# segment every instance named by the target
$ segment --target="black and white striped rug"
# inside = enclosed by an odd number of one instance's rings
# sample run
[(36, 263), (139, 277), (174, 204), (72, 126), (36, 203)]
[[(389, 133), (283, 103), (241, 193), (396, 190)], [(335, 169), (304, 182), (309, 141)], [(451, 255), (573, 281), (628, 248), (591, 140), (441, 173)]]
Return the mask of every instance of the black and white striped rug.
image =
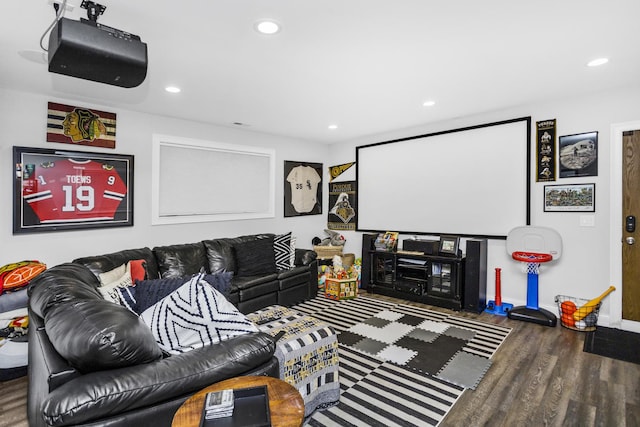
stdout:
[[(436, 426), (442, 421), (466, 388), (458, 383), (446, 380), (430, 373), (392, 362), (344, 344), (339, 345), (340, 364), (339, 370), (341, 394), (339, 405), (316, 411), (306, 421), (305, 426)], [(511, 329), (417, 307), (389, 302), (363, 296), (351, 300), (333, 301), (320, 294), (316, 298), (293, 307), (298, 311), (311, 315), (330, 324), (339, 333), (349, 334), (364, 322), (378, 314), (393, 313), (434, 322), (443, 322), (457, 329), (473, 331), (473, 337), (464, 344), (462, 353), (468, 357), (484, 360), (490, 359), (507, 337)], [(461, 366), (459, 361), (449, 365)], [(466, 370), (453, 368), (459, 373)]]

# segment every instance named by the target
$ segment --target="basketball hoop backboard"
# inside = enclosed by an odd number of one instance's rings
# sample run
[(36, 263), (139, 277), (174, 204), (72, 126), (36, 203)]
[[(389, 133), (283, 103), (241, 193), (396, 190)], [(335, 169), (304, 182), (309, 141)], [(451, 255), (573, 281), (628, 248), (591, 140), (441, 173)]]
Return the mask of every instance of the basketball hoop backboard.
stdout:
[(521, 226), (513, 229), (508, 233), (506, 241), (506, 249), (510, 257), (515, 252), (524, 252), (544, 254), (551, 254), (554, 261), (560, 258), (562, 251), (562, 239), (559, 233), (555, 230), (547, 227), (531, 226)]

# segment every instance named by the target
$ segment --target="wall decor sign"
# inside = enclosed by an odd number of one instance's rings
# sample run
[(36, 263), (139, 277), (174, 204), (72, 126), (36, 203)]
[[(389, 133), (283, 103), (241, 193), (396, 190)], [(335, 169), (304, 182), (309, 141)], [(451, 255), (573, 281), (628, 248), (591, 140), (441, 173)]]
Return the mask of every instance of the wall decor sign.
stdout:
[(323, 167), (321, 163), (314, 163), (290, 161), (284, 161), (284, 174), (285, 178), (284, 187), (284, 216), (288, 217), (304, 215), (314, 215), (322, 213), (322, 169)]
[(108, 112), (56, 103), (49, 102), (47, 116), (47, 142), (63, 143), (108, 148), (115, 148), (116, 138), (116, 114)]
[(544, 212), (595, 212), (595, 183), (589, 183), (587, 184), (555, 185), (544, 185)]
[(536, 178), (537, 182), (556, 181), (556, 152), (555, 148), (556, 128), (556, 119), (536, 122), (537, 135), (536, 139), (537, 143), (537, 171)]
[(13, 157), (15, 168), (13, 206), (14, 204), (13, 234), (129, 226), (133, 226), (133, 180), (134, 156), (22, 147), (13, 146)]
[(335, 230), (355, 230), (357, 213), (356, 204), (356, 181), (347, 181), (343, 182), (337, 182), (329, 183), (329, 198), (328, 229)]
[(559, 140), (560, 162), (560, 178), (580, 177), (589, 176), (598, 176), (598, 164), (597, 160), (598, 154), (598, 132), (589, 132), (574, 135), (560, 136)]
[(329, 172), (330, 178), (329, 182), (331, 182), (356, 163), (354, 162), (350, 162), (343, 164), (329, 167)]

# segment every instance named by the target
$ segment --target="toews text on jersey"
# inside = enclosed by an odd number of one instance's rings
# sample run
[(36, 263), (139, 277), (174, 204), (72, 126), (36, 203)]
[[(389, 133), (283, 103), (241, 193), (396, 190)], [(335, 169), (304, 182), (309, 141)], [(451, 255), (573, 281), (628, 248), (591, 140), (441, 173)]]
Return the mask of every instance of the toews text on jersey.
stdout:
[(112, 220), (120, 204), (127, 194), (127, 187), (113, 166), (90, 160), (65, 159), (53, 162), (46, 162), (26, 168), (29, 172), (27, 176), (23, 176), (22, 189), (23, 198), (33, 210), (42, 223), (81, 221)]

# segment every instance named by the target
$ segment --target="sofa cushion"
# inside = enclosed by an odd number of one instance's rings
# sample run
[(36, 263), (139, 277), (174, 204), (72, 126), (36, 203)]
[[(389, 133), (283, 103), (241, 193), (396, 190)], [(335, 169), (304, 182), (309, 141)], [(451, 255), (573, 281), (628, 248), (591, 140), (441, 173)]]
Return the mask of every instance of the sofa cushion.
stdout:
[(32, 280), (28, 286), (27, 290), (29, 297), (29, 305), (33, 312), (44, 319), (48, 311), (61, 303), (79, 300), (103, 300), (102, 296), (98, 290), (99, 282), (97, 278), (90, 269), (80, 264), (66, 263), (51, 268), (45, 271)]
[(288, 270), (291, 266), (291, 256), (292, 252), (291, 239), (291, 232), (290, 232), (274, 236), (275, 263), (278, 270)]
[(274, 273), (277, 271), (275, 261), (274, 240), (274, 236), (265, 236), (265, 237), (253, 240), (248, 240), (234, 245), (237, 266), (236, 275), (241, 276), (251, 276)]
[(235, 272), (236, 270), (235, 253), (230, 239), (226, 239), (221, 239), (206, 240), (202, 242), (205, 247), (210, 273), (229, 272)]
[(47, 312), (45, 319), (45, 327), (50, 340), (58, 353), (62, 356), (74, 367), (83, 373), (117, 368), (151, 362), (162, 357), (162, 353), (148, 327), (133, 313), (123, 307), (104, 300), (78, 300), (59, 304)]
[(208, 263), (204, 245), (200, 243), (182, 244), (158, 247), (152, 249), (157, 259), (159, 271), (162, 278), (174, 278), (187, 277), (199, 273), (203, 270), (208, 273)]
[(242, 314), (217, 291), (206, 282), (201, 275), (197, 275), (178, 289), (143, 312), (141, 318), (150, 328), (159, 346), (165, 351), (172, 354), (178, 354), (215, 343), (226, 340), (232, 337), (258, 331), (257, 327)]
[(84, 257), (76, 259), (72, 263), (82, 264), (87, 267), (97, 276), (101, 273), (109, 271), (130, 261), (142, 259), (146, 261), (146, 268), (147, 278), (159, 278), (159, 273), (158, 268), (154, 254), (148, 247), (136, 249), (129, 249), (103, 255)]

